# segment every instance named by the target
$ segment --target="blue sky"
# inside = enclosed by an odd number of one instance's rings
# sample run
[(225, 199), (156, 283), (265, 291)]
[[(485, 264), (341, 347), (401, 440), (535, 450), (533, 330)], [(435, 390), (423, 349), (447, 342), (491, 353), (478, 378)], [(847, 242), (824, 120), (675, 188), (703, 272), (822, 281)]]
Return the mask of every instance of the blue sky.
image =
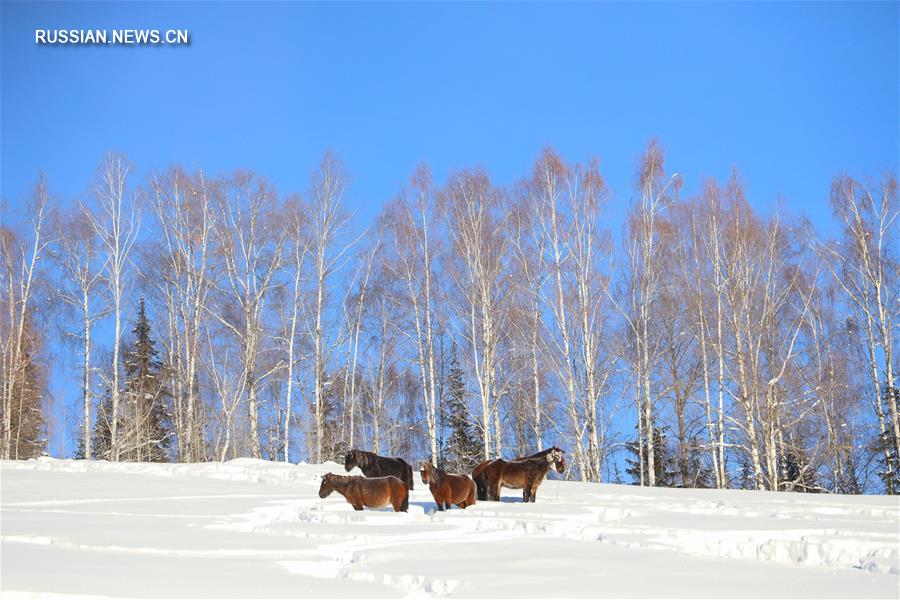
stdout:
[[(789, 211), (806, 213), (820, 229), (830, 231), (828, 196), (831, 178), (840, 172), (873, 177), (900, 164), (900, 3), (863, 3), (363, 3), (2, 3), (0, 7), (0, 66), (2, 73), (0, 196), (12, 207), (3, 219), (17, 219), (16, 203), (24, 199), (40, 170), (46, 171), (51, 189), (67, 202), (87, 193), (96, 165), (108, 149), (127, 153), (142, 175), (177, 162), (214, 174), (245, 166), (267, 176), (281, 192), (303, 191), (322, 151), (332, 147), (345, 161), (353, 180), (347, 199), (361, 226), (404, 185), (417, 162), (428, 161), (441, 181), (453, 168), (481, 164), (503, 185), (525, 176), (544, 145), (553, 145), (570, 161), (597, 156), (614, 196), (609, 225), (618, 231), (621, 208), (630, 196), (636, 157), (651, 136), (662, 140), (669, 167), (685, 176), (687, 193), (697, 190), (703, 176), (727, 177), (734, 166), (741, 170), (752, 203), (765, 210), (780, 196)], [(34, 45), (35, 28), (188, 28), (193, 43), (188, 47), (51, 47)]]
[[(828, 222), (827, 195), (831, 178), (840, 171), (873, 176), (897, 166), (900, 143), (900, 56), (898, 3), (470, 3), (460, 4), (360, 3), (2, 3), (2, 197), (10, 202), (21, 200), (42, 168), (55, 191), (65, 198), (85, 193), (96, 165), (106, 150), (125, 151), (142, 173), (179, 162), (217, 172), (245, 166), (267, 175), (282, 192), (304, 189), (317, 157), (330, 146), (344, 158), (354, 181), (348, 200), (363, 221), (400, 188), (418, 161), (429, 161), (439, 178), (456, 167), (482, 163), (500, 183), (512, 182), (526, 173), (542, 147), (551, 143), (571, 161), (598, 155), (618, 201), (628, 199), (635, 158), (649, 137), (659, 137), (667, 151), (669, 166), (685, 175), (688, 192), (706, 175), (725, 177), (734, 165), (742, 171), (754, 203), (767, 207), (781, 194), (788, 209), (808, 213), (820, 227)], [(188, 28), (193, 39), (190, 47), (50, 47), (34, 45), (35, 28)]]

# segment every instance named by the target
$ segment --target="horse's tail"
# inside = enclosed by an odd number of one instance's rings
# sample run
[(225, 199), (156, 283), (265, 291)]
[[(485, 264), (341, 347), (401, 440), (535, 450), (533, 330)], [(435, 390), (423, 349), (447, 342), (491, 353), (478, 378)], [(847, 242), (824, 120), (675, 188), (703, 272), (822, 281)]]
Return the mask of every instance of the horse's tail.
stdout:
[(411, 465), (407, 463), (404, 463), (405, 470), (406, 476), (406, 480), (405, 482), (409, 491), (414, 490), (414, 484), (413, 471)]
[(401, 511), (405, 512), (408, 510), (409, 502), (409, 488), (406, 488), (404, 495), (403, 501), (401, 505)]
[(476, 485), (478, 500), (487, 500), (487, 490), (484, 472), (489, 461), (485, 461), (474, 468), (472, 474), (472, 478)]

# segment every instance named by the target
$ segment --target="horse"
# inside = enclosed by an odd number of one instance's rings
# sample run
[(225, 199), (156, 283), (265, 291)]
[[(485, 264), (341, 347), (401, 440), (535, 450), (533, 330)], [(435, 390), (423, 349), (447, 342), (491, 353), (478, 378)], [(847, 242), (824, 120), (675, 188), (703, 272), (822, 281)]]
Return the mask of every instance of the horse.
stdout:
[(365, 507), (374, 508), (380, 508), (390, 504), (395, 512), (407, 512), (409, 501), (409, 492), (404, 482), (393, 476), (369, 478), (360, 476), (345, 476), (329, 473), (323, 477), (319, 490), (319, 497), (324, 499), (334, 491), (340, 493), (355, 510), (360, 511)]
[(451, 508), (451, 503), (463, 509), (474, 504), (476, 500), (476, 487), (474, 481), (465, 475), (448, 474), (443, 470), (432, 465), (431, 461), (423, 461), (420, 466), (420, 472), (424, 483), (428, 484), (439, 511)]
[[(472, 478), (476, 484), (478, 492), (478, 500), (487, 500), (487, 488), (483, 473), (484, 469), (495, 460), (488, 460), (480, 463), (472, 470)], [(512, 459), (514, 461), (520, 461), (532, 458), (538, 458), (543, 457), (554, 451), (563, 452), (560, 448), (554, 446), (530, 455), (522, 456)], [(563, 469), (565, 466), (564, 459), (563, 461)]]
[(540, 456), (508, 461), (501, 459), (497, 459), (484, 466), (480, 473), (484, 486), (486, 499), (496, 501), (500, 499), (501, 487), (523, 490), (523, 502), (535, 502), (537, 489), (551, 468), (555, 468), (558, 473), (562, 473), (565, 468), (565, 462), (560, 449), (554, 448)]
[(344, 465), (347, 472), (351, 471), (355, 466), (359, 466), (365, 476), (372, 477), (395, 476), (405, 483), (409, 491), (414, 489), (412, 468), (404, 459), (393, 457), (383, 457), (373, 453), (352, 448), (346, 455)]

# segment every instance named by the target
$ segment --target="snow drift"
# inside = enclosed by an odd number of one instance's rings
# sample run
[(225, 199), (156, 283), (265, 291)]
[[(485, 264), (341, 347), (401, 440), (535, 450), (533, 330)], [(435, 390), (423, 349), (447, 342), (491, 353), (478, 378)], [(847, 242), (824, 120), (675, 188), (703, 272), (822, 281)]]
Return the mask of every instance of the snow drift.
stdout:
[(157, 465), (42, 459), (22, 462), (4, 461), (0, 467), (0, 589), (5, 597), (80, 595), (115, 597), (697, 597), (897, 597), (900, 580), (900, 502), (892, 497), (811, 495), (727, 490), (681, 490), (551, 481), (542, 484), (535, 504), (522, 504), (520, 494), (505, 490), (503, 502), (482, 502), (468, 509), (437, 512), (426, 486), (417, 481), (407, 514), (388, 510), (356, 512), (338, 495), (321, 500), (316, 494), (321, 473), (344, 471), (336, 463), (289, 465), (246, 459), (221, 464)]

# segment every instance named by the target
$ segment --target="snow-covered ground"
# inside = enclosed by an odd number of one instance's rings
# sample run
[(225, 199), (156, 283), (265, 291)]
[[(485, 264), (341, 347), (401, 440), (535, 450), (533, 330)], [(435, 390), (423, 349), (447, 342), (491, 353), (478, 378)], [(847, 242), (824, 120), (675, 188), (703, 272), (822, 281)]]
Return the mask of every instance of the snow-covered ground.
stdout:
[(112, 464), (42, 459), (24, 462), (4, 461), (0, 467), (0, 589), (4, 598), (55, 594), (119, 597), (649, 597), (898, 597), (900, 582), (900, 504), (896, 498), (788, 494), (733, 491), (645, 489), (638, 487), (546, 481), (539, 490), (536, 504), (522, 504), (517, 492), (505, 489), (503, 501), (439, 513), (418, 475), (408, 514), (378, 511), (355, 512), (337, 493), (322, 501), (317, 494), (320, 473), (344, 471), (340, 465), (287, 465), (244, 459), (222, 464), (182, 465)]

